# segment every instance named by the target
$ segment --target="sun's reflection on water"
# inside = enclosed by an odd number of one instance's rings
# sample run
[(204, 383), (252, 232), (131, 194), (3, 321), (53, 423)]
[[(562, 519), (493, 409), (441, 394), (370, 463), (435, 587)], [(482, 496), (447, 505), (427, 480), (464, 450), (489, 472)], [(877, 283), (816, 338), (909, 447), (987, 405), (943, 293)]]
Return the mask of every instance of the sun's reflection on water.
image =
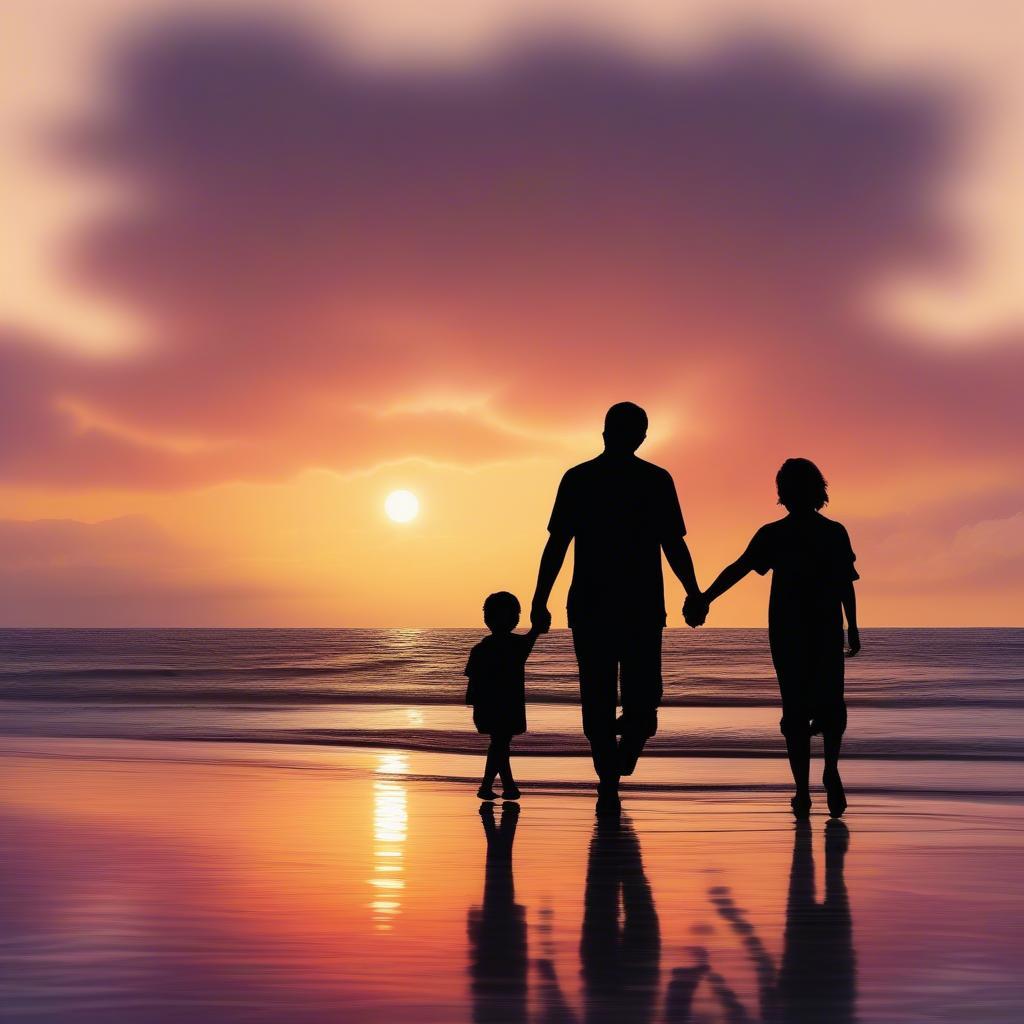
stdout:
[(408, 828), (407, 788), (399, 779), (408, 772), (408, 759), (403, 753), (388, 753), (380, 755), (376, 769), (377, 776), (374, 781), (374, 876), (368, 880), (375, 897), (370, 903), (375, 928), (379, 931), (391, 931), (397, 915), (401, 912), (401, 891), (405, 888), (403, 857)]

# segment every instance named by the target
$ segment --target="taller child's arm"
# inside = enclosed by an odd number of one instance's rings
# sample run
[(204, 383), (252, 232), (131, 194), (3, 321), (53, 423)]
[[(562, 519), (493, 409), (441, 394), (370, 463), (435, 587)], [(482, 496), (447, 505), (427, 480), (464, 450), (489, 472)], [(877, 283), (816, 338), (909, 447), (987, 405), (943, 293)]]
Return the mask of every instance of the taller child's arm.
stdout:
[(845, 584), (841, 598), (843, 610), (845, 614), (848, 631), (849, 647), (848, 656), (854, 656), (859, 653), (861, 647), (857, 617), (856, 596), (853, 580)]
[(703, 595), (708, 605), (739, 582), (751, 571), (753, 567), (745, 556), (741, 557), (726, 567), (722, 571)]

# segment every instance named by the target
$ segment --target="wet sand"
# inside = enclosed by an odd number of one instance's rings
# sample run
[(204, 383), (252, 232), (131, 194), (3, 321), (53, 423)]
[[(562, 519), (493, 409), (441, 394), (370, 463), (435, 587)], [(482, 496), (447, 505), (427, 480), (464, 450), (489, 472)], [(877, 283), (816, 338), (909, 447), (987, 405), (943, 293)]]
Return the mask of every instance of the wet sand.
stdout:
[(828, 825), (820, 798), (808, 828), (795, 827), (785, 802), (784, 762), (652, 759), (643, 765), (619, 826), (597, 828), (584, 759), (521, 759), (524, 794), (519, 810), (499, 805), (483, 814), (468, 782), (479, 769), (478, 759), (398, 750), (18, 738), (2, 741), (0, 1020), (97, 1022), (576, 1021), (1018, 1021), (1024, 1012), (1021, 862), (1024, 814), (1020, 800), (991, 783), (972, 795), (961, 764), (956, 783), (898, 797), (872, 792), (870, 776), (884, 765), (850, 765), (851, 810), (843, 825)]

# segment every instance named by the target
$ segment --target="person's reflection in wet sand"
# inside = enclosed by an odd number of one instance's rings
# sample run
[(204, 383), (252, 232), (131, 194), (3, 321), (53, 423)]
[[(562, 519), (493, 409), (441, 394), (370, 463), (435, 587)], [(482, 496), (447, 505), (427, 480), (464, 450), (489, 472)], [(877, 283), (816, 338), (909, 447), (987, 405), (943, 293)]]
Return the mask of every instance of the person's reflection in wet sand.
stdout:
[(496, 826), (493, 804), (482, 804), (480, 812), (487, 843), (484, 890), (482, 907), (470, 909), (468, 921), (471, 989), (474, 1023), (483, 1024), (525, 1024), (528, 1020), (528, 959), (525, 909), (515, 902), (512, 856), (513, 844), (520, 808), (515, 803), (503, 803), (500, 822)]
[[(844, 860), (849, 844), (849, 832), (843, 821), (831, 820), (825, 828), (825, 899), (820, 905), (816, 897), (811, 824), (805, 820), (796, 824), (786, 912), (786, 923), (781, 967), (776, 971), (773, 962), (748, 921), (725, 887), (717, 887), (710, 894), (719, 912), (742, 939), (758, 976), (762, 1020), (768, 1024), (851, 1024), (855, 1021), (856, 967), (849, 900), (844, 875)], [(709, 975), (714, 993), (723, 1006), (742, 1009), (723, 978)]]
[[(703, 963), (673, 970), (665, 994), (661, 1016), (656, 1015), (660, 999), (661, 953), (660, 926), (651, 888), (643, 868), (639, 841), (627, 817), (601, 817), (597, 821), (589, 849), (580, 951), (583, 986), (583, 1020), (588, 1024), (649, 1024), (659, 1018), (665, 1024), (685, 1024), (690, 1021), (694, 994), (708, 967)], [(577, 1016), (564, 999), (552, 959), (538, 960), (541, 1024), (576, 1024)]]
[(598, 819), (589, 850), (580, 954), (584, 991), (585, 1020), (593, 1024), (630, 1021), (642, 1024), (652, 1019), (659, 992), (661, 942), (659, 921), (649, 884), (643, 869), (639, 842), (628, 818)]

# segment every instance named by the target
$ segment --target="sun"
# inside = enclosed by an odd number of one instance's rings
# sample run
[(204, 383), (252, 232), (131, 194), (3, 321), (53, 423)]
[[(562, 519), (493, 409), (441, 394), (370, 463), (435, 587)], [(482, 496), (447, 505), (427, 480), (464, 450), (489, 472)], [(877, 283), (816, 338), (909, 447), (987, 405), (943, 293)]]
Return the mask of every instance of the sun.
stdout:
[(397, 490), (390, 493), (385, 500), (384, 506), (386, 514), (394, 523), (407, 523), (416, 518), (419, 512), (419, 501), (416, 495), (407, 490)]

